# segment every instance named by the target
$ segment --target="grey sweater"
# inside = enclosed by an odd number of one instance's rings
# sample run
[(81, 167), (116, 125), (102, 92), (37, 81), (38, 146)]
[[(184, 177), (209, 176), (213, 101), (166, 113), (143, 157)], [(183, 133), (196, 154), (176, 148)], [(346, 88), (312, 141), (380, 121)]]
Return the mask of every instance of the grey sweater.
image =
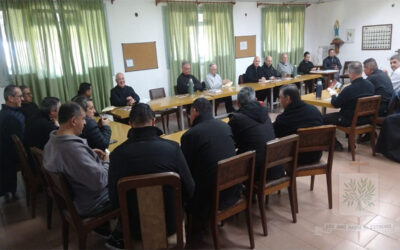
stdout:
[(107, 187), (108, 179), (108, 161), (103, 162), (97, 155), (88, 145), (86, 140), (74, 135), (56, 135), (57, 130), (50, 133), (50, 138), (44, 148), (43, 163), (45, 169), (51, 172), (61, 173), (65, 174), (68, 182), (71, 186), (74, 204), (79, 214), (83, 216), (88, 215), (102, 203), (108, 200), (108, 191)]

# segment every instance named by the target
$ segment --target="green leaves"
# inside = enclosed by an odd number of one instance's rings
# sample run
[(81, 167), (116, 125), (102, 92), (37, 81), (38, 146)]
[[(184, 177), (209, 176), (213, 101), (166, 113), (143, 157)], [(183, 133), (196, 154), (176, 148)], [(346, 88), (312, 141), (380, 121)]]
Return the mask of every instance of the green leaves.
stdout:
[(372, 181), (367, 178), (362, 178), (358, 181), (355, 179), (350, 179), (349, 183), (344, 183), (345, 187), (345, 193), (343, 196), (343, 203), (347, 204), (348, 207), (352, 207), (355, 206), (356, 210), (361, 211), (368, 207), (371, 207), (375, 205), (373, 201), (374, 196), (377, 194), (375, 192), (377, 188), (373, 185)]

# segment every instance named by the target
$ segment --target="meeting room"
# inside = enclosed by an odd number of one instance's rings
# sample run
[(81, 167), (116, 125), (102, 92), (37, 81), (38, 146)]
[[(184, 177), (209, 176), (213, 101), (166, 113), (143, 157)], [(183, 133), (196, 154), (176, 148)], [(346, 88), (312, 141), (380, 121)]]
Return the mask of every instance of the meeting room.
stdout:
[(400, 0), (0, 0), (0, 249), (333, 249), (400, 249), (400, 35)]

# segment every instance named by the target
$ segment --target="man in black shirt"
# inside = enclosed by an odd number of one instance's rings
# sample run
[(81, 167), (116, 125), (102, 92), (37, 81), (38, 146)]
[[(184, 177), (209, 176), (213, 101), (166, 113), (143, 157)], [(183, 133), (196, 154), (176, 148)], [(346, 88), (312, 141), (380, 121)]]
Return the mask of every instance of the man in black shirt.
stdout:
[(106, 118), (101, 117), (97, 123), (94, 119), (94, 115), (96, 112), (92, 100), (87, 98), (84, 96), (79, 96), (72, 101), (79, 104), (83, 108), (86, 113), (85, 121), (86, 123), (80, 136), (81, 137), (86, 139), (89, 146), (93, 149), (100, 149), (104, 151), (107, 147), (108, 148), (111, 136), (110, 120)]
[[(190, 202), (188, 210), (192, 214), (194, 219), (206, 220), (209, 216), (212, 200), (213, 185), (218, 161), (231, 157), (236, 155), (234, 143), (231, 130), (229, 125), (220, 120), (214, 119), (212, 115), (212, 107), (209, 101), (204, 98), (197, 98), (192, 105), (191, 115), (190, 119), (192, 126), (181, 138), (181, 148), (186, 159), (193, 177), (196, 183), (195, 193), (192, 202)], [(236, 203), (240, 197), (242, 189), (242, 185), (238, 185), (221, 192), (219, 205), (219, 209), (222, 210)]]
[(194, 76), (190, 74), (191, 68), (190, 63), (185, 61), (182, 64), (182, 72), (177, 79), (177, 94), (186, 94), (190, 91), (188, 91), (189, 87), (189, 80), (192, 79), (194, 85), (193, 88), (194, 91), (201, 91), (205, 89), (205, 86)]
[[(182, 184), (182, 191), (183, 201), (188, 201), (194, 194), (195, 184), (183, 154), (178, 143), (168, 140), (159, 137), (164, 133), (155, 126), (154, 114), (148, 104), (139, 103), (132, 108), (129, 119), (130, 119), (131, 131), (127, 140), (113, 151), (110, 156), (110, 162), (108, 178), (109, 197), (112, 203), (115, 207), (119, 207), (117, 185), (119, 180), (124, 177), (157, 173), (172, 172), (179, 174)], [(176, 229), (175, 222), (175, 217), (173, 193), (170, 189), (164, 189), (164, 201), (166, 213), (166, 227), (168, 236), (174, 233)], [(130, 216), (130, 224), (135, 238), (140, 237), (140, 226), (136, 194), (133, 192), (127, 196)]]
[(20, 88), (22, 92), (23, 97), (21, 106), (21, 110), (25, 117), (25, 124), (27, 125), (34, 119), (39, 116), (40, 116), (40, 111), (37, 105), (33, 102), (33, 98), (31, 90), (27, 87), (21, 84)]
[(324, 59), (323, 62), (323, 69), (326, 70), (339, 70), (339, 72), (335, 74), (335, 78), (338, 82), (339, 80), (340, 71), (342, 67), (340, 60), (335, 56), (335, 52), (334, 49), (329, 49), (329, 56)]
[(377, 64), (375, 59), (370, 58), (365, 60), (363, 64), (364, 64), (364, 73), (368, 76), (367, 79), (374, 85), (375, 91), (375, 95), (381, 95), (381, 100), (379, 112), (379, 116), (387, 116), (388, 106), (390, 101), (393, 94), (393, 86), (391, 80), (388, 75), (378, 68)]
[[(310, 127), (323, 125), (323, 120), (322, 116), (320, 112), (317, 108), (302, 101), (301, 102), (300, 94), (298, 88), (294, 85), (285, 85), (281, 87), (279, 96), (280, 102), (284, 109), (284, 112), (278, 115), (274, 123), (273, 124), (276, 137), (283, 137), (288, 135), (295, 134), (299, 128), (306, 128)], [(319, 161), (322, 155), (321, 151), (312, 152), (299, 153), (298, 160), (299, 164), (308, 164), (313, 163)]]
[(125, 85), (125, 79), (123, 73), (117, 73), (115, 79), (117, 86), (114, 87), (111, 91), (110, 99), (111, 105), (116, 106), (132, 106), (139, 102), (140, 101), (140, 97), (136, 94), (132, 87)]
[[(264, 63), (262, 67), (263, 77), (266, 79), (273, 80), (277, 77), (279, 77), (282, 75), (273, 67), (272, 62), (272, 58), (271, 56), (267, 56), (264, 61)], [(271, 102), (271, 95), (270, 93), (271, 89), (266, 89), (264, 92), (266, 93), (261, 93), (264, 91), (258, 91), (257, 94), (257, 98), (261, 101), (263, 101), (266, 97), (268, 98), (268, 102)], [(273, 98), (277, 97), (279, 93), (279, 88), (275, 87), (274, 89), (273, 87)]]
[(36, 147), (43, 150), (48, 140), (49, 140), (50, 132), (59, 128), (58, 118), (58, 114), (61, 104), (58, 98), (54, 97), (45, 97), (42, 101), (40, 111), (40, 116), (33, 120), (31, 124), (27, 126), (25, 134), (25, 144), (28, 149), (31, 147)]
[[(305, 52), (303, 61), (299, 64), (298, 71), (299, 74), (309, 74), (310, 72), (311, 71), (316, 70), (316, 69), (313, 64), (310, 60), (310, 56), (311, 57), (309, 52)], [(309, 81), (304, 81), (304, 82), (308, 89), (309, 93), (311, 93), (313, 89), (314, 80), (307, 80)]]
[(70, 100), (72, 100), (79, 96), (84, 96), (88, 98), (91, 98), (92, 94), (92, 84), (87, 82), (82, 82), (79, 87), (77, 94), (75, 97)]
[[(253, 60), (253, 64), (249, 65), (244, 76), (244, 82), (247, 83), (257, 83), (260, 81), (265, 81), (266, 79), (264, 75), (263, 69), (259, 66), (260, 62), (260, 57), (256, 56)], [(261, 90), (256, 92), (256, 96), (259, 101), (264, 101), (267, 96), (269, 92), (266, 88), (265, 90)]]
[[(331, 96), (331, 104), (336, 108), (340, 108), (340, 111), (338, 112), (327, 114), (323, 116), (324, 124), (330, 124), (344, 126), (350, 126), (352, 121), (356, 105), (358, 98), (374, 95), (375, 92), (373, 84), (370, 81), (363, 79), (362, 74), (363, 70), (362, 63), (355, 61), (357, 62), (352, 62), (349, 66), (349, 76), (351, 84), (342, 90), (338, 96), (335, 90), (328, 88), (328, 90)], [(358, 125), (366, 124), (371, 120), (367, 117), (363, 117), (358, 120)], [(336, 149), (340, 151), (342, 148), (340, 142), (336, 141)]]

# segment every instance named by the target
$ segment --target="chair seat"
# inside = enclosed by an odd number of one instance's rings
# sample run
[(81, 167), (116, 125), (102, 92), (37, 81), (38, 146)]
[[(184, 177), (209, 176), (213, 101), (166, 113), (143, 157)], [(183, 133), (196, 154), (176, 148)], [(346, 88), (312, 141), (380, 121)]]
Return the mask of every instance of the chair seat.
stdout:
[[(365, 133), (373, 129), (374, 127), (370, 124), (366, 124), (364, 125), (356, 126), (355, 129), (356, 133)], [(346, 133), (350, 133), (351, 129), (351, 127), (347, 127), (337, 126), (337, 130), (338, 129)]]
[(279, 185), (285, 182), (290, 181), (290, 177), (289, 176), (285, 176), (275, 180), (269, 181), (266, 183), (265, 188), (267, 188)]
[(297, 169), (298, 173), (300, 171), (310, 170), (321, 169), (326, 169), (327, 165), (327, 163), (325, 161), (321, 160), (320, 161), (315, 163), (302, 165), (299, 165)]

